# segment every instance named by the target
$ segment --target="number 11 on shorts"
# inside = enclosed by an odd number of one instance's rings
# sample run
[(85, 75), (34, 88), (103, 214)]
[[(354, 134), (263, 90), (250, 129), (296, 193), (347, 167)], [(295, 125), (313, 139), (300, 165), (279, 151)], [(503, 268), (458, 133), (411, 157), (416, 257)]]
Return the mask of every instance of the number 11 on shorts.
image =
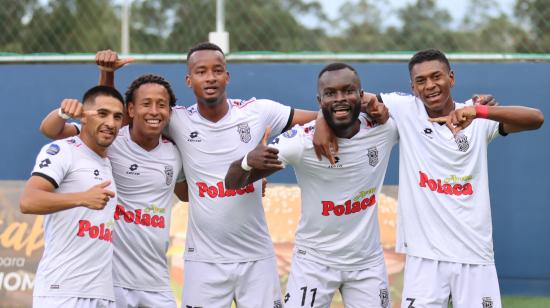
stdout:
[[(303, 286), (305, 287), (299, 288), (303, 291), (301, 304), (302, 308), (305, 304), (307, 293), (307, 286)], [(315, 300), (317, 289), (318, 288), (312, 288), (310, 291), (311, 294), (312, 292), (312, 297), (310, 307), (313, 307)]]

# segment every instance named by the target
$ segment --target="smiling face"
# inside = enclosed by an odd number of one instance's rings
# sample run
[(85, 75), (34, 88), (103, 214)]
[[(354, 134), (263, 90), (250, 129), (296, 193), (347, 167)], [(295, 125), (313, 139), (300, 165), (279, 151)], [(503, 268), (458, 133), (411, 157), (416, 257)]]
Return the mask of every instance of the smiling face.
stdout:
[(321, 107), (324, 117), (327, 122), (335, 131), (338, 135), (338, 131), (344, 131), (352, 127), (357, 121), (361, 106), (361, 100), (363, 93), (361, 88), (359, 79), (355, 72), (347, 68), (323, 72), (318, 81), (318, 94), (317, 99)]
[(198, 50), (191, 54), (188, 61), (188, 73), (186, 77), (187, 84), (193, 91), (197, 99), (197, 102), (206, 106), (215, 106), (225, 101), (226, 97), (225, 91), (227, 83), (229, 82), (229, 74), (226, 69), (225, 59), (222, 53), (216, 50)]
[(444, 63), (438, 60), (430, 60), (415, 64), (412, 68), (410, 73), (411, 77), (411, 86), (414, 94), (422, 100), (429, 114), (439, 116), (444, 115), (452, 110), (454, 105), (451, 95), (451, 89), (454, 85), (455, 80), (453, 71)]
[(131, 119), (132, 125), (132, 129), (137, 133), (136, 135), (154, 139), (158, 139), (161, 135), (162, 131), (168, 123), (170, 115), (170, 95), (165, 87), (156, 83), (147, 83), (140, 86), (135, 90), (132, 101), (128, 103), (128, 113)]
[(123, 116), (123, 106), (121, 101), (113, 97), (100, 94), (91, 101), (83, 104), (84, 117), (81, 120), (82, 125), (81, 138), (90, 148), (100, 155), (102, 155), (115, 139), (122, 124)]

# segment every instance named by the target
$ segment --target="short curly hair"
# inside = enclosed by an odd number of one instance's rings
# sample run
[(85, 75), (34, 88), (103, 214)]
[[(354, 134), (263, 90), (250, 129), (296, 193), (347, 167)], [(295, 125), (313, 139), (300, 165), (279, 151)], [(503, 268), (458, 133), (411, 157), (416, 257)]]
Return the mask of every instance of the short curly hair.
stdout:
[(163, 86), (167, 91), (169, 95), (169, 106), (174, 107), (176, 103), (176, 98), (169, 82), (161, 76), (153, 74), (146, 74), (140, 76), (133, 81), (125, 93), (125, 101), (127, 107), (129, 102), (133, 102), (135, 97), (135, 93), (139, 87), (145, 84), (157, 84)]

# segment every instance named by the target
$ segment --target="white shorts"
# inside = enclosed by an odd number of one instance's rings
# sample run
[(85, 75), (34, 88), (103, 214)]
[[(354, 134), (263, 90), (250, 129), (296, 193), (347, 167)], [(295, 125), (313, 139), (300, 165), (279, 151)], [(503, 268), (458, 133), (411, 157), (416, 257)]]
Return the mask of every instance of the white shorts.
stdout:
[(213, 308), (231, 308), (232, 300), (236, 302), (238, 308), (282, 308), (280, 285), (275, 257), (250, 262), (232, 263), (211, 263), (191, 261), (186, 260), (184, 264), (184, 282), (182, 298), (182, 308), (196, 307)]
[(374, 267), (351, 271), (345, 271), (339, 270), (308, 260), (299, 257), (295, 254), (293, 258), (286, 291), (284, 298), (286, 308), (311, 307), (330, 307), (334, 293), (338, 288), (342, 296), (344, 304), (346, 308), (363, 308), (367, 307), (372, 308), (378, 307), (387, 308), (391, 307), (388, 287), (386, 267), (384, 262)]
[(157, 292), (137, 290), (114, 286), (116, 305), (117, 308), (157, 308), (155, 307), (164, 308), (176, 308), (177, 306), (172, 291), (161, 291)]
[(404, 284), (401, 308), (447, 308), (450, 296), (453, 308), (484, 308), (488, 307), (495, 308), (501, 308), (501, 301), (497, 274), (494, 264), (488, 265), (467, 264), (443, 261), (407, 256), (404, 274)]
[(115, 308), (115, 302), (110, 300), (93, 298), (70, 297), (52, 296), (33, 296), (33, 308), (65, 308), (69, 307), (73, 308)]

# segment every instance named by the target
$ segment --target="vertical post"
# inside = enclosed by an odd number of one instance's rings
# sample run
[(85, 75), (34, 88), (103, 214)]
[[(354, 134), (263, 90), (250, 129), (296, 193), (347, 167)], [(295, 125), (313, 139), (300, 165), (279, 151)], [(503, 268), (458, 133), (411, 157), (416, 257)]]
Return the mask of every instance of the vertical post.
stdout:
[(130, 51), (129, 32), (130, 6), (129, 1), (131, 0), (124, 0), (122, 7), (121, 26), (121, 54), (124, 55), (128, 55)]
[(229, 34), (225, 30), (224, 22), (225, 22), (224, 0), (216, 0), (216, 32), (209, 32), (209, 41), (217, 45), (221, 48), (224, 53), (229, 53)]

